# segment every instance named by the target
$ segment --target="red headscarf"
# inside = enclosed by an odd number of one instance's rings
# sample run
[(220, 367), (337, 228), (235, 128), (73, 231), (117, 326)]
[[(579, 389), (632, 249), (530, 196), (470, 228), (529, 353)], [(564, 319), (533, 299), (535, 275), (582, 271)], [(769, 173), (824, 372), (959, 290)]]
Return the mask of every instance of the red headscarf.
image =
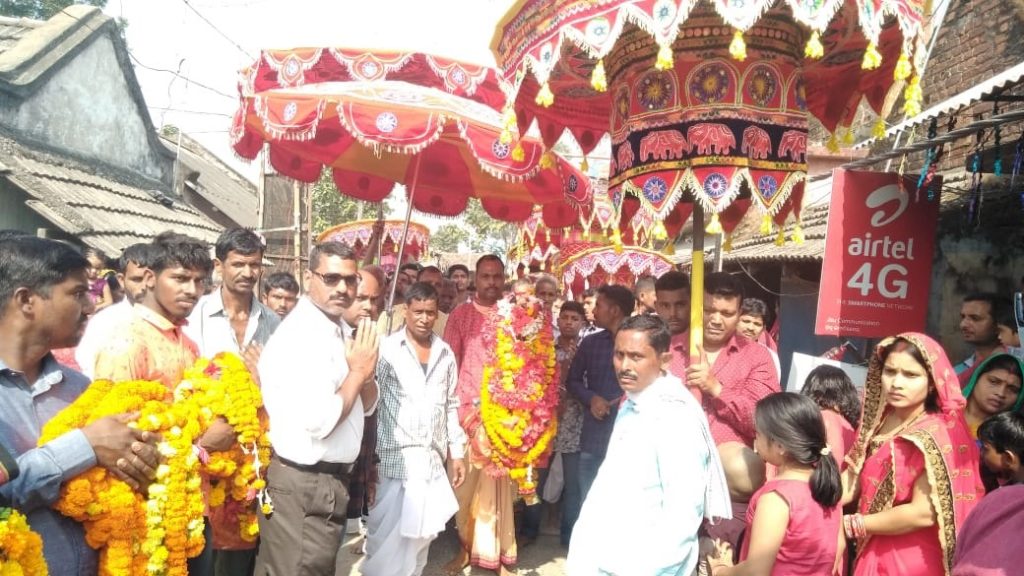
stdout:
[[(868, 448), (889, 410), (884, 394), (881, 378), (884, 361), (882, 354), (896, 339), (907, 341), (919, 350), (925, 361), (925, 367), (936, 390), (939, 408), (938, 412), (926, 414), (895, 436), (911, 443), (923, 453), (931, 490), (932, 504), (938, 517), (938, 530), (947, 575), (951, 569), (956, 535), (961, 525), (984, 493), (979, 474), (979, 453), (963, 415), (966, 402), (962, 394), (957, 376), (941, 346), (927, 335), (916, 333), (906, 333), (882, 340), (870, 362), (866, 384), (862, 421), (853, 447), (847, 457), (847, 464), (860, 474), (868, 455)], [(882, 495), (878, 483), (862, 482), (861, 500), (869, 502)]]

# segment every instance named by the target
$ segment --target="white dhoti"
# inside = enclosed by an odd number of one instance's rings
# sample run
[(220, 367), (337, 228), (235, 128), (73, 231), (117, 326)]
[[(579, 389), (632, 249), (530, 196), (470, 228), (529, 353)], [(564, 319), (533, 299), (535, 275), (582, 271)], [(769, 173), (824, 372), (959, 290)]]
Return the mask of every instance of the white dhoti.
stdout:
[(375, 505), (369, 510), (366, 556), (361, 572), (367, 576), (419, 576), (426, 565), (430, 543), (444, 530), (447, 522), (457, 511), (458, 505), (447, 477), (442, 475), (429, 481), (421, 480), (410, 480), (406, 481), (384, 477), (378, 482)]

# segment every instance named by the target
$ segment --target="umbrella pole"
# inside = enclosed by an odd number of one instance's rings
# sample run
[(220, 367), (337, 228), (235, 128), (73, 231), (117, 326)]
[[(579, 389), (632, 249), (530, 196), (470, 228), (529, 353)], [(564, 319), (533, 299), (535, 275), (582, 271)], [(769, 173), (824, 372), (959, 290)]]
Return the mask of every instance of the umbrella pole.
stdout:
[(698, 347), (703, 345), (704, 264), (704, 216), (703, 209), (698, 203), (692, 215), (693, 233), (692, 250), (690, 332), (690, 351), (691, 363), (700, 361)]
[(413, 177), (409, 189), (407, 209), (397, 256), (397, 263), (396, 276), (392, 283), (387, 304), (387, 334), (391, 333), (393, 318), (393, 307), (397, 285), (397, 275), (403, 263), (404, 252), (411, 219), (411, 214), (413, 207), (413, 198), (417, 187), (420, 164), (420, 157), (417, 153), (414, 157)]

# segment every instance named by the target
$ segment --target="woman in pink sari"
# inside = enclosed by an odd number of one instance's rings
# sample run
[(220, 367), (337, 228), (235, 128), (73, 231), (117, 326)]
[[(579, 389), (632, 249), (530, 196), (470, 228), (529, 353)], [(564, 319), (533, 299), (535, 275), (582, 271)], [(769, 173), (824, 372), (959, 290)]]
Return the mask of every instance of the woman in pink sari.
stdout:
[(978, 474), (979, 454), (963, 416), (964, 401), (956, 374), (941, 347), (924, 334), (908, 333), (882, 341), (871, 360), (865, 390), (863, 416), (856, 440), (847, 457), (848, 467), (844, 474), (844, 503), (856, 500), (858, 513), (844, 517), (844, 530), (850, 543), (856, 542), (857, 553), (852, 572), (854, 576), (929, 576), (950, 574), (957, 533), (962, 523), (984, 493)]

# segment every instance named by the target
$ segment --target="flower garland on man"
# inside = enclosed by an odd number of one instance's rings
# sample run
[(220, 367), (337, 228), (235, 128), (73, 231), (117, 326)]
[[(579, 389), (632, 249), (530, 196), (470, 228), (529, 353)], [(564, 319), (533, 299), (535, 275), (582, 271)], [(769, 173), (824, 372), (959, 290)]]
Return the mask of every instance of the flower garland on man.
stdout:
[[(201, 553), (205, 544), (200, 471), (212, 471), (230, 486), (228, 495), (222, 491), (221, 506), (226, 499), (243, 503), (237, 517), (239, 531), (255, 539), (254, 520), (243, 504), (252, 502), (265, 484), (259, 475), (261, 458), (267, 462), (266, 420), (258, 417), (262, 399), (241, 358), (224, 353), (211, 360), (201, 359), (185, 373), (185, 378), (171, 394), (161, 382), (137, 381), (125, 382), (95, 381), (75, 402), (49, 421), (42, 431), (41, 444), (108, 414), (137, 413), (133, 426), (163, 436), (158, 448), (164, 459), (145, 498), (101, 468), (93, 468), (67, 483), (54, 507), (63, 514), (84, 524), (88, 545), (101, 550), (101, 574), (120, 574), (188, 575), (186, 560)], [(249, 453), (213, 452), (201, 468), (195, 444), (218, 418), (224, 419), (238, 431), (240, 444)]]
[(507, 473), (517, 482), (520, 495), (532, 502), (536, 498), (537, 476), (534, 468), (544, 465), (549, 452), (550, 442), (557, 430), (558, 378), (551, 318), (539, 300), (531, 298), (520, 304), (501, 300), (489, 331), (485, 332), (486, 349), (493, 350), (493, 357), (484, 368), (480, 395), (482, 427), (490, 444), (489, 456), (493, 466), (487, 470), (491, 474)]

